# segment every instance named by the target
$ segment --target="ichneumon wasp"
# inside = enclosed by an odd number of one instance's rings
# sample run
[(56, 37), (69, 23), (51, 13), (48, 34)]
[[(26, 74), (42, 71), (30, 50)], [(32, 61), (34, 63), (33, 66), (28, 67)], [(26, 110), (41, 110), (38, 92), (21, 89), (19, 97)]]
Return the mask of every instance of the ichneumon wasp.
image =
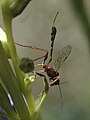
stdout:
[[(34, 47), (26, 45), (24, 45), (17, 43), (16, 44), (20, 46), (30, 48), (34, 50), (38, 50), (46, 53), (45, 54), (45, 55), (39, 57), (34, 59), (33, 61), (34, 61), (44, 58), (43, 63), (38, 65), (42, 65), (42, 66), (44, 70), (44, 72), (46, 72), (49, 78), (49, 87), (51, 86), (58, 85), (59, 87), (59, 88), (61, 99), (62, 101), (62, 94), (60, 85), (64, 83), (67, 83), (65, 82), (60, 82), (59, 67), (60, 69), (60, 67), (63, 63), (68, 57), (70, 54), (72, 49), (71, 45), (68, 45), (66, 46), (61, 50), (59, 55), (56, 61), (56, 69), (48, 65), (52, 62), (53, 50), (55, 38), (57, 31), (55, 24), (54, 26), (58, 13), (60, 12), (57, 12), (54, 18), (53, 23), (51, 30), (51, 41), (50, 52), (49, 52), (46, 50), (38, 47)], [(35, 73), (40, 76), (45, 78), (45, 75), (41, 74), (43, 73), (37, 72)], [(50, 60), (49, 58), (48, 62), (46, 62), (48, 58), (48, 54), (50, 54)]]

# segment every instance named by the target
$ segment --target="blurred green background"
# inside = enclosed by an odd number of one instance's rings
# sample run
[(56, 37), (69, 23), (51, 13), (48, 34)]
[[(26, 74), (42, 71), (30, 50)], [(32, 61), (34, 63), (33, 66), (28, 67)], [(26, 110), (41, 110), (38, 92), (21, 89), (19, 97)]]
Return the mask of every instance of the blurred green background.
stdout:
[[(64, 81), (68, 81), (70, 82), (61, 86), (62, 90), (63, 98), (63, 104), (64, 102), (63, 108), (61, 108), (60, 101), (59, 91), (57, 86), (55, 86), (51, 88), (47, 97), (40, 111), (42, 116), (42, 120), (90, 120), (90, 14), (90, 0), (32, 0), (32, 1), (27, 7), (22, 14), (13, 20), (13, 32), (14, 38), (18, 43), (36, 46), (39, 47), (49, 50), (50, 48), (50, 35), (52, 23), (54, 17), (57, 11), (59, 11), (59, 14), (56, 21), (57, 31), (58, 29), (54, 48), (54, 52), (58, 51), (65, 46), (69, 44), (72, 46), (72, 52), (71, 54), (64, 64), (61, 66), (60, 71), (60, 80)], [(18, 47), (17, 47), (19, 55), (22, 57), (28, 56), (30, 58), (35, 58), (44, 53), (25, 48)], [(42, 82), (40, 77), (33, 85), (33, 90), (35, 95), (41, 91), (42, 87)], [(0, 12), (0, 26), (3, 27), (3, 22), (1, 15), (1, 10)], [(54, 56), (53, 60), (54, 60), (57, 54), (54, 54)], [(34, 64), (41, 63), (41, 61), (38, 61), (38, 62)]]

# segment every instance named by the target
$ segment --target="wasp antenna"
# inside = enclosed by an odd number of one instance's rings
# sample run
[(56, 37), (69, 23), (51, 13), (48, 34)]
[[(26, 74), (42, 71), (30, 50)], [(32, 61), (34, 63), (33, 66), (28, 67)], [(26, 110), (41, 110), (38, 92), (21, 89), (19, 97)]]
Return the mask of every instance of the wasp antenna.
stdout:
[(59, 12), (58, 10), (55, 16), (53, 21), (53, 25), (54, 25), (58, 14), (59, 14)]
[[(55, 37), (57, 32), (57, 28), (54, 26), (57, 16), (59, 12), (60, 11), (58, 11), (55, 16), (53, 22), (53, 24), (51, 30), (51, 44), (50, 57), (48, 64), (52, 61), (53, 48), (54, 44)], [(46, 59), (47, 59), (47, 58), (46, 57)]]

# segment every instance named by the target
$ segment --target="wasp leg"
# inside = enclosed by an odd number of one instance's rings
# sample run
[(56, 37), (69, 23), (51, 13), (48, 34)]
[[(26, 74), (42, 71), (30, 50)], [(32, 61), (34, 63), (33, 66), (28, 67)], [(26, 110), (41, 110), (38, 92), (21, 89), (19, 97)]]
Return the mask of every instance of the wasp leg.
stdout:
[(58, 85), (59, 89), (61, 102), (61, 106), (63, 106), (63, 99), (62, 95), (61, 84), (65, 84), (64, 83), (60, 83), (59, 76), (57, 76), (56, 79), (53, 80), (55, 81), (51, 80), (53, 81), (49, 80), (52, 81), (48, 84), (51, 86)]
[(49, 89), (49, 85), (45, 75), (44, 75), (40, 73), (36, 72), (37, 76), (38, 74), (39, 76), (44, 78), (44, 84), (45, 82), (44, 87), (44, 91), (47, 93)]
[(38, 95), (36, 99), (36, 104), (37, 110), (38, 112), (40, 108), (46, 97), (49, 90), (49, 85), (47, 81), (46, 76), (40, 73), (36, 72), (36, 74), (44, 79), (44, 90)]

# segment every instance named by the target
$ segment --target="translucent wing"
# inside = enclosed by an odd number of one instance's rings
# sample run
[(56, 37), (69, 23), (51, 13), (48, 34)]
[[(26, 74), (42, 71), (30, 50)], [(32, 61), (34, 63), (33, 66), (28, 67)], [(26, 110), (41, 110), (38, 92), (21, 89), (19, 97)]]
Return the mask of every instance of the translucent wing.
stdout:
[(56, 69), (58, 70), (63, 63), (68, 57), (70, 54), (72, 50), (72, 49), (71, 45), (68, 45), (64, 47), (58, 54), (54, 64)]

